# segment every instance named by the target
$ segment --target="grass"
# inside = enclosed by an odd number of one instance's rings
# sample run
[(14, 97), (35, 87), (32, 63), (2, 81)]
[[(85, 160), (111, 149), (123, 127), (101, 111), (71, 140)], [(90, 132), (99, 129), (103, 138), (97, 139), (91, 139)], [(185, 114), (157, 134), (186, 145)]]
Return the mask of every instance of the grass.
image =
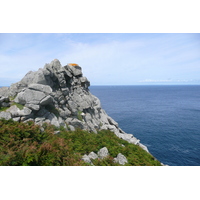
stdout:
[(11, 106), (14, 105), (16, 105), (21, 111), (24, 107), (24, 106), (18, 103), (14, 102), (13, 102)]
[(43, 124), (44, 131), (41, 131), (40, 126), (36, 125), (32, 122), (24, 123), (15, 122), (12, 120), (6, 120), (2, 119), (0, 122), (0, 165), (4, 166), (77, 166), (90, 165), (80, 160), (84, 154), (88, 154), (92, 151), (96, 153), (103, 147), (107, 147), (110, 155), (106, 158), (101, 160), (97, 159), (92, 161), (94, 165), (103, 166), (107, 166), (120, 165), (113, 162), (113, 158), (115, 158), (118, 153), (122, 153), (127, 158), (128, 162), (126, 165), (133, 166), (147, 166), (162, 165), (153, 156), (149, 154), (137, 145), (131, 144), (119, 138), (113, 133), (107, 130), (99, 131), (98, 134), (91, 133), (78, 129), (75, 131), (67, 131), (61, 127), (60, 134), (54, 136), (55, 127), (47, 124)]
[[(21, 111), (24, 107), (24, 106), (20, 104), (14, 102), (11, 104), (11, 106), (16, 105)], [(0, 112), (5, 111), (9, 108), (11, 107), (0, 107)]]
[(0, 107), (0, 112), (5, 111), (10, 107)]
[(83, 121), (83, 118), (81, 114), (82, 114), (82, 111), (78, 111), (77, 116), (78, 120)]

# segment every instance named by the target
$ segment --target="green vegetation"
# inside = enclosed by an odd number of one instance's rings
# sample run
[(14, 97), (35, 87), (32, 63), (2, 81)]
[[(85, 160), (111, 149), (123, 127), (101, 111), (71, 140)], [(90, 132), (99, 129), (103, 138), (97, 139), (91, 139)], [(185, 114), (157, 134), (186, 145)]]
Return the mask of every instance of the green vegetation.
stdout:
[(11, 96), (9, 97), (10, 101), (13, 101), (15, 99), (17, 95), (13, 96)]
[(139, 165), (137, 166), (146, 165), (160, 165), (160, 162), (158, 161), (152, 156), (138, 146), (129, 143), (119, 138), (113, 133), (107, 130), (99, 131), (98, 134), (91, 133), (78, 129), (75, 131), (67, 131), (63, 128), (60, 129), (60, 134), (53, 134), (56, 129), (55, 127), (47, 124), (43, 124), (44, 131), (41, 131), (41, 127), (30, 121), (26, 123), (15, 122), (12, 120), (8, 120), (0, 119), (0, 165), (7, 166), (60, 166), (64, 165), (77, 166), (90, 165), (81, 160), (81, 158), (84, 154), (88, 154), (93, 151), (97, 153), (101, 147), (107, 147), (110, 154), (108, 157), (101, 160), (97, 159), (92, 161), (94, 165), (104, 165), (108, 166), (120, 164), (113, 163), (113, 158), (117, 156), (118, 153), (122, 153), (127, 159), (129, 163), (125, 165)]
[(14, 102), (13, 102), (11, 106), (14, 105), (15, 105), (21, 110), (25, 107), (21, 104)]
[(82, 114), (81, 116), (82, 112), (83, 111), (78, 111), (77, 116), (78, 120), (83, 121)]
[[(18, 103), (14, 102), (12, 102), (11, 106), (16, 105), (21, 111), (24, 107), (24, 106)], [(0, 107), (0, 112), (5, 111), (10, 107)]]
[(7, 107), (0, 107), (0, 112), (5, 111), (9, 108)]

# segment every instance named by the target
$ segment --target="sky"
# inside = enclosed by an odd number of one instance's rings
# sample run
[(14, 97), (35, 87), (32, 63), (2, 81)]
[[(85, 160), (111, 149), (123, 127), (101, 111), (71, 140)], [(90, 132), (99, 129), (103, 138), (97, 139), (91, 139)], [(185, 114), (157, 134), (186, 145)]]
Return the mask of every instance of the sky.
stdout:
[(83, 75), (86, 76), (92, 85), (138, 85), (165, 84), (169, 85), (180, 84), (200, 84), (200, 34), (198, 33), (132, 33), (0, 33), (0, 86), (7, 86), (19, 81), (30, 71), (36, 71), (47, 63), (49, 63), (56, 58), (60, 60), (62, 67), (68, 63), (77, 63), (82, 67)]

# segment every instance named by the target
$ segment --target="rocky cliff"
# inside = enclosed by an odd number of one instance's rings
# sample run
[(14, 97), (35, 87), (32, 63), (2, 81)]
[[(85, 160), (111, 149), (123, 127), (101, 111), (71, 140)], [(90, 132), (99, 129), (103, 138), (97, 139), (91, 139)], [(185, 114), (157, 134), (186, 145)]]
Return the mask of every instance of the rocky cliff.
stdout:
[(37, 124), (41, 125), (46, 122), (56, 126), (57, 127), (62, 126), (66, 129), (74, 130), (78, 128), (92, 132), (97, 133), (97, 130), (109, 129), (115, 133), (119, 137), (131, 143), (138, 145), (148, 152), (147, 147), (140, 143), (140, 141), (131, 134), (128, 134), (119, 128), (118, 123), (108, 116), (101, 106), (99, 99), (90, 93), (89, 89), (90, 83), (87, 78), (83, 76), (82, 70), (80, 66), (76, 64), (68, 64), (62, 67), (60, 61), (56, 59), (49, 64), (45, 64), (43, 68), (35, 72), (32, 71), (28, 72), (22, 80), (8, 87), (0, 88), (0, 106), (1, 110), (0, 114), (0, 118), (10, 119), (11, 118), (15, 121), (24, 122), (32, 120)]

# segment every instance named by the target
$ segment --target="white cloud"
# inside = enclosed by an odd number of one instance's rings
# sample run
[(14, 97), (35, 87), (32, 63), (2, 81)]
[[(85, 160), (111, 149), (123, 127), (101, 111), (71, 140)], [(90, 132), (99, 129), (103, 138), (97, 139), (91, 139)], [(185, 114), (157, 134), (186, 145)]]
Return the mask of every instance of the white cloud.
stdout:
[(83, 73), (91, 82), (91, 84), (132, 84), (143, 81), (144, 82), (151, 77), (151, 82), (172, 82), (167, 78), (170, 77), (174, 80), (198, 79), (200, 58), (199, 53), (200, 49), (194, 40), (190, 39), (191, 36), (184, 34), (155, 34), (136, 34), (138, 35), (130, 34), (102, 34), (83, 34), (31, 34), (10, 34), (2, 39), (0, 34), (0, 40), (2, 44), (0, 47), (0, 66), (1, 70), (0, 79), (0, 86), (6, 78), (10, 83), (19, 81), (28, 71), (33, 70), (43, 67), (45, 63), (51, 62), (55, 58), (59, 59), (62, 65), (72, 62), (78, 63), (83, 69)]

